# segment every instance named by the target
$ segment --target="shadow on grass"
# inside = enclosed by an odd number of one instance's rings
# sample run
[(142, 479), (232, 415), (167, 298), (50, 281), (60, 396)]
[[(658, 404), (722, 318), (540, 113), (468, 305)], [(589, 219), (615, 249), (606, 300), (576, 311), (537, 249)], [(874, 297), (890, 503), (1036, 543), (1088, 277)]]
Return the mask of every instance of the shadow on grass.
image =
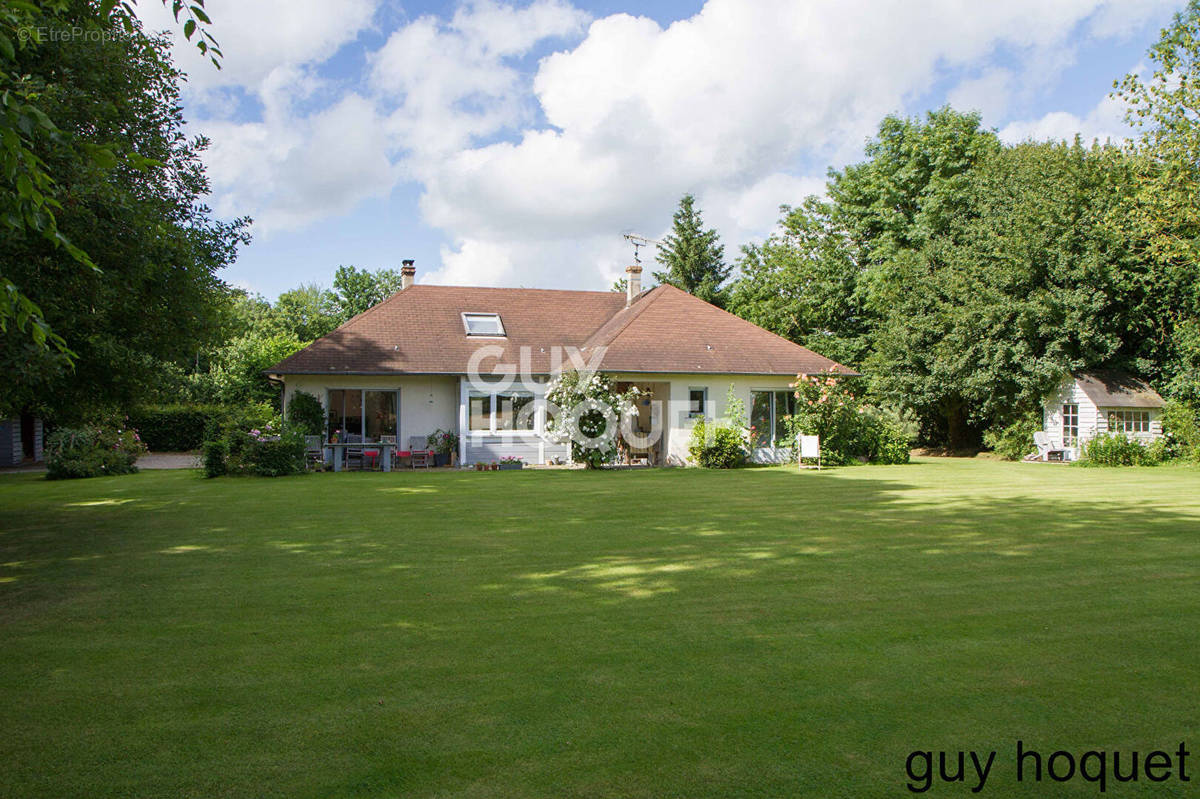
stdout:
[[(734, 582), (773, 573), (801, 577), (807, 570), (889, 566), (935, 570), (967, 568), (1001, 573), (1036, 563), (1041, 569), (1059, 569), (1075, 560), (1116, 564), (1129, 555), (1140, 562), (1157, 561), (1153, 578), (1180, 578), (1196, 574), (1195, 560), (1188, 561), (1187, 554), (1200, 556), (1200, 516), (1129, 501), (1076, 501), (1027, 495), (924, 497), (914, 486), (891, 479), (839, 480), (836, 475), (805, 474), (797, 485), (796, 476), (778, 471), (758, 474), (764, 485), (696, 507), (674, 506), (674, 512), (639, 513), (633, 527), (647, 535), (622, 537), (631, 550), (545, 570), (517, 571), (509, 580), (482, 585), (483, 590), (517, 595), (585, 593), (636, 600), (649, 599), (693, 588), (704, 590), (715, 580)], [(564, 521), (589, 528), (600, 521), (589, 513)]]
[(352, 480), (176, 482), (177, 492), (140, 492), (136, 477), (91, 484), (93, 496), (59, 491), (59, 503), (29, 503), (5, 509), (6, 530), (0, 533), (0, 598), (44, 570), (64, 571), (90, 560), (221, 558), (230, 560), (286, 557), (279, 570), (302, 560), (348, 569), (403, 570), (438, 578), (445, 569), (461, 569), (464, 589), (491, 596), (588, 595), (609, 600), (643, 600), (766, 576), (792, 580), (813, 569), (948, 569), (969, 561), (974, 568), (1006, 570), (1020, 563), (1063, 564), (1086, 550), (1105, 563), (1134, 550), (1141, 561), (1160, 559), (1158, 574), (1191, 573), (1182, 554), (1197, 553), (1196, 514), (1110, 497), (1074, 500), (1009, 490), (1010, 496), (969, 495), (964, 488), (922, 485), (917, 467), (842, 474), (759, 469), (728, 473), (675, 470), (605, 473), (572, 472), (412, 475), (358, 475)]

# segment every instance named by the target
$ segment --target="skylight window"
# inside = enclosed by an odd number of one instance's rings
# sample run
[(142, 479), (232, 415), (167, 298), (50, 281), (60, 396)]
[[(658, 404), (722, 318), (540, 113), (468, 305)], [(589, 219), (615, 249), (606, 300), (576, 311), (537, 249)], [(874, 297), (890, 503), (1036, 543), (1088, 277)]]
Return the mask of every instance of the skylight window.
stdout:
[(499, 315), (495, 313), (463, 313), (462, 317), (466, 334), (470, 336), (499, 337), (505, 337), (506, 333)]

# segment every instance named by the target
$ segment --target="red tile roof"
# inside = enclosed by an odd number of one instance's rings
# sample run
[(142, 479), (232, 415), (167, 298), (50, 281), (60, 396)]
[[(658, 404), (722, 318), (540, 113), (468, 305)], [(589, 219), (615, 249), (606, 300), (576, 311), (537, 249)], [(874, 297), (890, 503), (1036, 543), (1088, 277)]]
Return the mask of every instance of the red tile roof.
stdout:
[[(555, 348), (578, 348), (585, 359), (605, 347), (601, 368), (607, 371), (635, 372), (797, 375), (835, 369), (853, 375), (853, 371), (667, 284), (642, 293), (627, 309), (624, 293), (610, 292), (458, 287), (415, 285), (396, 294), (268, 370), (280, 374), (466, 374), (472, 354), (483, 345), (500, 346), (500, 357), (484, 361), (487, 371), (499, 363), (520, 365), (523, 352), (529, 360), (528, 371), (538, 375), (551, 372)], [(499, 313), (507, 335), (503, 338), (467, 337), (460, 314), (466, 312)]]

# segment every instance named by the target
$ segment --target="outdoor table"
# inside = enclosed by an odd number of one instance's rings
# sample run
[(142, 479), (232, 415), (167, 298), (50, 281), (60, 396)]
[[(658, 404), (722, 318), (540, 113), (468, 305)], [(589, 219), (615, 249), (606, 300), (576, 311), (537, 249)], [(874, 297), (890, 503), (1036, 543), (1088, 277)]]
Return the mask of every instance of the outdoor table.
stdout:
[(367, 443), (333, 442), (326, 442), (324, 446), (326, 463), (332, 461), (333, 471), (338, 472), (342, 471), (345, 460), (345, 451), (350, 448), (378, 450), (382, 461), (382, 471), (391, 472), (391, 452), (397, 445), (391, 442)]

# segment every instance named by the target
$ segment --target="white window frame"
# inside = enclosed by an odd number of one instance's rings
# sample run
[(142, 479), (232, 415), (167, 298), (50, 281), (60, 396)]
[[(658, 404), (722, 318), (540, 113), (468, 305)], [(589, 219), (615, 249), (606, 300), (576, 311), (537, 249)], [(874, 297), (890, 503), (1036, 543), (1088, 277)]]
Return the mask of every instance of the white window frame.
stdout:
[[(1060, 411), (1061, 415), (1062, 439), (1063, 446), (1070, 447), (1076, 446), (1079, 441), (1079, 427), (1080, 423), (1079, 404), (1069, 402), (1062, 404)], [(1073, 420), (1073, 434), (1071, 434), (1068, 422), (1069, 418)], [(1070, 413), (1067, 412), (1069, 408), (1074, 410)]]
[[(507, 437), (542, 435), (545, 428), (545, 394), (531, 388), (514, 386), (503, 390), (493, 390), (486, 393), (469, 387), (466, 394), (466, 404), (467, 435)], [(531, 429), (509, 429), (497, 428), (498, 396), (520, 394), (532, 397), (534, 406), (533, 419), (535, 426)], [(490, 397), (489, 425), (487, 429), (474, 429), (470, 427), (471, 414), (470, 403), (472, 398)]]
[[(1151, 431), (1151, 417), (1149, 409), (1141, 408), (1105, 408), (1100, 411), (1104, 414), (1109, 433), (1120, 433), (1128, 435), (1149, 435)], [(1119, 423), (1114, 427), (1113, 422), (1114, 416)], [(1135, 422), (1134, 416), (1138, 417)]]
[[(491, 312), (462, 312), (461, 314), (465, 335), (472, 338), (507, 338), (506, 331), (501, 317), (499, 313)], [(472, 332), (470, 322), (470, 318), (490, 318), (494, 319), (499, 329), (499, 332)]]

